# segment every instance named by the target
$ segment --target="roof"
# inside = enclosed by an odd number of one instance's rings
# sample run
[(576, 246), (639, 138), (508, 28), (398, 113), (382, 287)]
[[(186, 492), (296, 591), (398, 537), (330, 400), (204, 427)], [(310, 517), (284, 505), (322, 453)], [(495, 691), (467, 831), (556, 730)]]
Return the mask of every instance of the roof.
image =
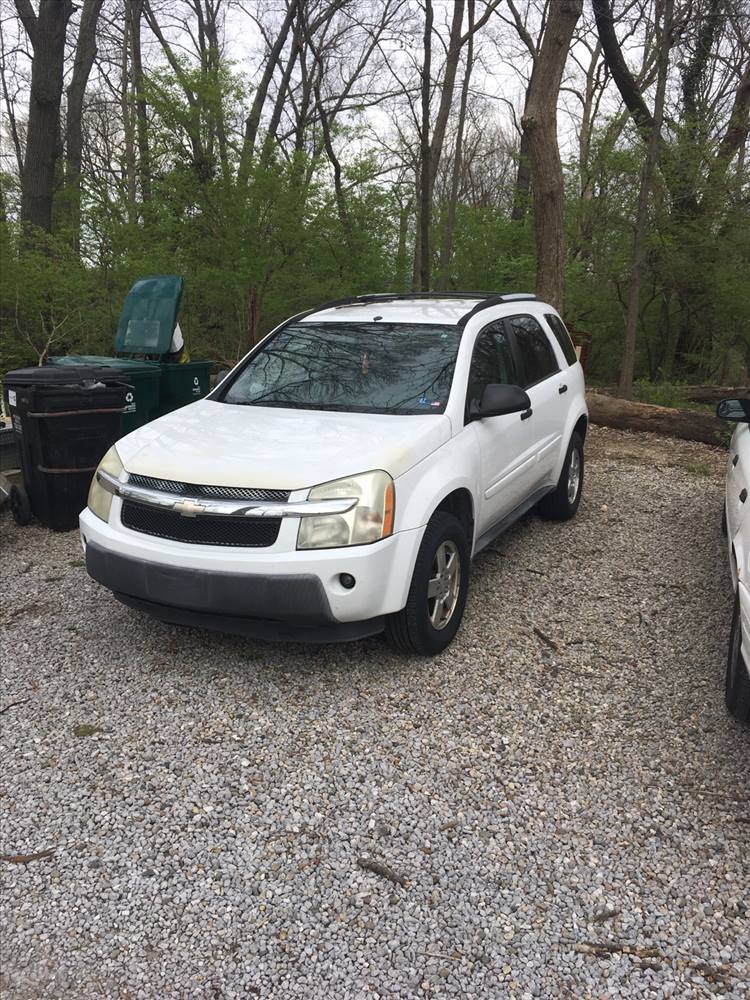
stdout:
[(328, 303), (294, 318), (298, 321), (313, 322), (372, 322), (377, 317), (385, 322), (434, 324), (439, 325), (462, 325), (476, 312), (489, 307), (520, 300), (535, 300), (535, 296), (524, 293), (502, 295), (490, 292), (459, 292), (437, 293), (376, 294), (360, 296)]

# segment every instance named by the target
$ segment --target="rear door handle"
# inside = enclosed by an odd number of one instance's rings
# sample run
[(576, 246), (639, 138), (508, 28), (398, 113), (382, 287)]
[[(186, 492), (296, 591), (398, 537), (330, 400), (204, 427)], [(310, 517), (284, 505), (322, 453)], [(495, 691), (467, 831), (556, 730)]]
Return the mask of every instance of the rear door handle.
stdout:
[(521, 416), (521, 420), (525, 420), (531, 417), (533, 412), (532, 408), (530, 408), (525, 411), (521, 413), (520, 418)]
[(743, 488), (739, 495), (740, 502), (744, 504), (747, 498), (748, 494), (748, 493), (747, 489)]
[(564, 385), (559, 386), (558, 390), (559, 394), (563, 394), (567, 392), (568, 388), (567, 384), (562, 384)]
[(732, 465), (734, 468), (738, 464), (739, 456), (740, 455), (736, 454), (735, 455), (732, 460)]

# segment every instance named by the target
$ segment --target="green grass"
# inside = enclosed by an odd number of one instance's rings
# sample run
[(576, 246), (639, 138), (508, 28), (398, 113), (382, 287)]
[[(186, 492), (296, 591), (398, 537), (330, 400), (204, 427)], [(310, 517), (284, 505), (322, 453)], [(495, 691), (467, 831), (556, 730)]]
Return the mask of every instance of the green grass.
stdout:
[(683, 467), (688, 471), (697, 476), (704, 477), (709, 477), (713, 475), (713, 470), (709, 464), (701, 461), (688, 461), (683, 463)]

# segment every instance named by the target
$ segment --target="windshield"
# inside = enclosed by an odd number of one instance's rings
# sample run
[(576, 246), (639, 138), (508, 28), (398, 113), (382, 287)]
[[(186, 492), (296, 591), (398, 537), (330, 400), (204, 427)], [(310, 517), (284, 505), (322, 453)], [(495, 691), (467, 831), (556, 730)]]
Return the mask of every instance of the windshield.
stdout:
[(373, 323), (294, 324), (284, 328), (250, 359), (222, 398), (225, 403), (292, 408), (398, 414), (443, 414), (449, 395), (461, 332), (458, 327), (415, 324)]

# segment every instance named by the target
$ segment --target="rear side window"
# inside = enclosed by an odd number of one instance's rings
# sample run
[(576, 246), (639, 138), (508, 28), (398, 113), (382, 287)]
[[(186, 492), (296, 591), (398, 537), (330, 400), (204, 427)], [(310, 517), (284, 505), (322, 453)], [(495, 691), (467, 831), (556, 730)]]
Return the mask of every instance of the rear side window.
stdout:
[(558, 316), (551, 314), (545, 314), (545, 320), (552, 330), (568, 364), (573, 365), (578, 361), (576, 351), (569, 333), (563, 322)]
[(511, 324), (524, 369), (525, 381), (524, 387), (532, 386), (560, 370), (551, 344), (547, 336), (537, 321), (532, 316), (517, 316), (507, 321)]
[(494, 323), (482, 330), (475, 343), (470, 371), (467, 398), (478, 402), (485, 387), (490, 384), (518, 384), (518, 378), (508, 337), (502, 323)]

